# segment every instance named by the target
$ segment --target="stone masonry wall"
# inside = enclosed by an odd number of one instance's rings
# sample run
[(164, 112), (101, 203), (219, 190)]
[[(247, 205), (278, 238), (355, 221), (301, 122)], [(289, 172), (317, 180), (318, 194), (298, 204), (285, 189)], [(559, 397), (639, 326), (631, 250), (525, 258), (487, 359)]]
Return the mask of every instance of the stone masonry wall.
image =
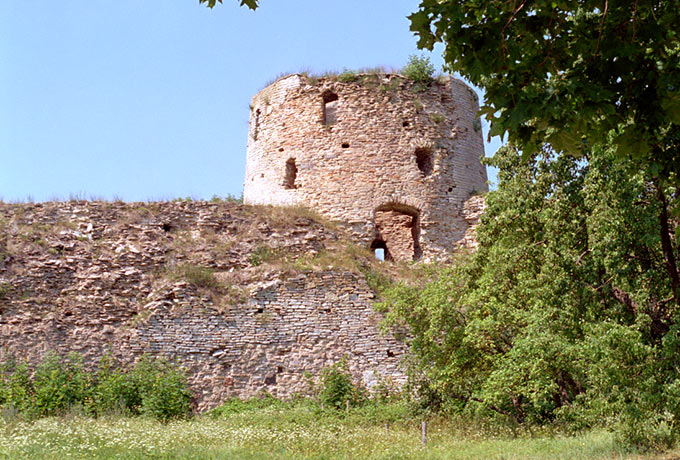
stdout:
[(184, 363), (209, 380), (210, 391), (218, 393), (218, 398), (253, 395), (264, 389), (277, 396), (283, 397), (306, 391), (305, 373), (316, 375), (324, 367), (332, 364), (347, 356), (351, 371), (369, 389), (381, 379), (391, 379), (397, 384), (403, 383), (404, 378), (394, 357), (404, 353), (404, 345), (388, 337), (380, 337), (376, 334), (379, 317), (372, 309), (373, 294), (356, 274), (330, 271), (300, 275), (285, 281), (277, 281), (255, 290), (246, 305), (219, 312), (204, 309), (197, 311), (195, 306), (175, 310), (172, 300), (159, 301), (147, 306), (154, 312), (143, 327), (138, 327), (131, 338), (129, 348), (133, 354), (148, 353), (183, 357)]
[(395, 211), (416, 216), (416, 236), (420, 239), (410, 244), (421, 252), (403, 255), (401, 250), (393, 251), (399, 259), (445, 259), (455, 247), (466, 245), (465, 235), (471, 225), (464, 215), (466, 203), (472, 195), (488, 190), (486, 171), (480, 160), (483, 155), (481, 126), (477, 117), (478, 103), (475, 93), (461, 81), (451, 78), (434, 81), (427, 87), (419, 86), (397, 74), (359, 75), (354, 82), (343, 82), (331, 78), (311, 79), (299, 74), (283, 77), (253, 96), (244, 195), (245, 203), (285, 205), (304, 204), (334, 220), (345, 222), (364, 246), (386, 243), (388, 251), (392, 242), (379, 241), (376, 228), (376, 211)]
[[(345, 356), (356, 381), (370, 387), (380, 379), (405, 380), (398, 361), (405, 351), (404, 344), (377, 332), (378, 314), (373, 311), (374, 294), (361, 273), (330, 265), (317, 269), (293, 269), (295, 259), (341, 250), (347, 238), (339, 229), (329, 229), (302, 211), (205, 202), (139, 203), (67, 202), (34, 204), (0, 204), (0, 359), (11, 354), (36, 363), (48, 352), (79, 352), (91, 366), (107, 351), (123, 362), (134, 362), (144, 353), (171, 357), (187, 368), (199, 410), (213, 407), (229, 396), (248, 397), (262, 390), (284, 397), (307, 389), (304, 373), (314, 374)], [(208, 274), (210, 283), (191, 273)]]

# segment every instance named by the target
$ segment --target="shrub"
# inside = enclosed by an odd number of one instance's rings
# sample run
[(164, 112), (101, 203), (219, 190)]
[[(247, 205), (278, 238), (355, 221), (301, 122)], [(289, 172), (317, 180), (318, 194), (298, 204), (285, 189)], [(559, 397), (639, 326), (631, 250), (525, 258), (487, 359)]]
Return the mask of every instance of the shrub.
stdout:
[(129, 372), (124, 369), (114, 367), (113, 359), (109, 355), (105, 355), (100, 362), (97, 374), (97, 383), (94, 389), (95, 411), (98, 415), (110, 414), (129, 415), (138, 415), (142, 402), (139, 387)]
[(11, 359), (5, 362), (0, 369), (0, 409), (30, 417), (62, 415), (77, 408), (86, 413), (97, 415), (109, 414), (136, 415), (142, 414), (163, 420), (189, 415), (191, 395), (189, 391), (186, 377), (182, 369), (166, 360), (144, 356), (132, 370), (116, 364), (109, 355), (101, 359), (97, 373), (88, 373), (84, 367), (80, 356), (73, 353), (63, 358), (51, 352), (37, 367), (32, 378), (26, 365)]
[(401, 72), (405, 77), (416, 83), (427, 84), (432, 81), (435, 70), (434, 65), (431, 64), (429, 57), (423, 56), (411, 55), (406, 65)]
[(32, 410), (36, 416), (47, 416), (60, 415), (76, 405), (91, 406), (91, 392), (92, 386), (89, 375), (83, 368), (82, 359), (79, 355), (72, 353), (65, 358), (61, 358), (54, 353), (48, 353), (43, 361), (37, 366), (33, 379), (34, 398)]
[(190, 410), (191, 395), (189, 391), (185, 373), (177, 366), (164, 359), (153, 359), (145, 355), (138, 363), (131, 374), (132, 379), (137, 386), (141, 400), (140, 413), (161, 420), (166, 420), (183, 417), (189, 414)]
[(347, 83), (354, 82), (358, 80), (359, 78), (356, 72), (351, 70), (345, 69), (343, 72), (339, 74), (337, 78), (340, 82)]
[(352, 379), (345, 357), (342, 360), (330, 366), (323, 369), (321, 373), (321, 387), (319, 393), (319, 400), (323, 405), (338, 409), (344, 408), (348, 401), (351, 406), (356, 405), (361, 402), (364, 398), (363, 392), (352, 383)]
[(28, 367), (24, 364), (18, 363), (12, 357), (2, 364), (1, 389), (0, 404), (5, 408), (10, 408), (14, 411), (25, 413), (32, 407), (33, 387), (29, 375)]

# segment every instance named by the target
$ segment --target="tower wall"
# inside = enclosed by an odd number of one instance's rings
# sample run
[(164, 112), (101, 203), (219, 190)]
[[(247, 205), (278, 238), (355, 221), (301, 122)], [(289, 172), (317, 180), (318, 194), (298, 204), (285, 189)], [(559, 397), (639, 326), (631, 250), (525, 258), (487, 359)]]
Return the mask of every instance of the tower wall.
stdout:
[(465, 234), (471, 225), (464, 215), (465, 204), (472, 196), (487, 190), (487, 172), (480, 161), (483, 154), (481, 126), (477, 117), (478, 105), (476, 94), (461, 81), (451, 78), (434, 81), (426, 88), (396, 74), (360, 75), (352, 83), (330, 78), (313, 79), (297, 74), (281, 78), (256, 94), (252, 100), (244, 194), (245, 204), (305, 205), (332, 219), (345, 222), (361, 242), (372, 247), (385, 247), (394, 259), (443, 258), (457, 246), (466, 244)]

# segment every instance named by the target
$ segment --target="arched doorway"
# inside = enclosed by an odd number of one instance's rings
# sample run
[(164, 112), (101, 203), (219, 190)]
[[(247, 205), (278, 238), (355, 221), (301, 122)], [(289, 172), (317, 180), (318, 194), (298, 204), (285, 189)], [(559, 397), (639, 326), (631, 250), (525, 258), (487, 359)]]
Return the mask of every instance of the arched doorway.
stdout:
[(389, 203), (377, 207), (374, 213), (374, 239), (371, 245), (371, 249), (383, 248), (385, 260), (407, 261), (420, 259), (422, 253), (419, 242), (420, 228), (419, 209), (399, 203)]

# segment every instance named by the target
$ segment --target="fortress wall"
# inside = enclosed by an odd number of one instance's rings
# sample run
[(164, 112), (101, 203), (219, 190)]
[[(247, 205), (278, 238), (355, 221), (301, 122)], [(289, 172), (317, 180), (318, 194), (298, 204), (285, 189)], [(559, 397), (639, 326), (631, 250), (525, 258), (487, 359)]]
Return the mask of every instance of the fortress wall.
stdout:
[[(290, 205), (304, 204), (335, 220), (346, 222), (363, 244), (368, 245), (376, 239), (375, 213), (392, 204), (402, 208), (399, 212), (417, 214), (419, 246), (424, 259), (443, 258), (453, 249), (465, 243), (464, 236), (470, 225), (463, 216), (464, 203), (473, 195), (487, 190), (485, 169), (480, 162), (483, 151), (481, 128), (478, 124), (476, 94), (463, 83), (451, 78), (433, 82), (428, 88), (420, 89), (400, 75), (359, 75), (359, 81), (346, 83), (326, 78), (314, 82), (298, 74), (282, 78), (253, 97), (244, 196), (246, 203)], [(290, 182), (291, 170), (294, 174), (294, 183)], [(338, 99), (324, 103), (329, 97)]]
[[(91, 366), (106, 352), (124, 362), (134, 362), (144, 353), (175, 359), (187, 368), (199, 410), (214, 407), (229, 396), (250, 397), (263, 390), (282, 397), (307, 390), (306, 372), (315, 377), (323, 368), (346, 356), (355, 381), (371, 387), (381, 378), (403, 383), (405, 377), (398, 365), (406, 346), (390, 337), (381, 335), (376, 327), (380, 317), (373, 309), (374, 295), (362, 275), (340, 268), (295, 272), (289, 268), (253, 262), (253, 254), (265, 247), (294, 259), (338, 246), (339, 235), (306, 217), (273, 218), (269, 210), (228, 203), (183, 202), (145, 203), (68, 202), (32, 204), (0, 204), (0, 359), (13, 355), (37, 364), (50, 350), (60, 353), (79, 352)], [(220, 285), (207, 289), (184, 277), (176, 267), (209, 268)]]
[(346, 358), (351, 371), (360, 383), (370, 388), (382, 380), (400, 385), (405, 382), (404, 372), (399, 368), (399, 359), (406, 351), (403, 344), (390, 337), (382, 337), (377, 334), (378, 317), (372, 306), (374, 295), (363, 280), (350, 272), (327, 271), (298, 276), (283, 282), (276, 282), (253, 292), (246, 305), (233, 306), (220, 312), (192, 305), (178, 309), (168, 300), (146, 306), (153, 311), (146, 324), (136, 327), (127, 347), (134, 354), (148, 353), (181, 357), (184, 364), (190, 367), (196, 385), (215, 399), (253, 396), (263, 390), (281, 398), (310, 391), (307, 374), (316, 376), (323, 368)]

